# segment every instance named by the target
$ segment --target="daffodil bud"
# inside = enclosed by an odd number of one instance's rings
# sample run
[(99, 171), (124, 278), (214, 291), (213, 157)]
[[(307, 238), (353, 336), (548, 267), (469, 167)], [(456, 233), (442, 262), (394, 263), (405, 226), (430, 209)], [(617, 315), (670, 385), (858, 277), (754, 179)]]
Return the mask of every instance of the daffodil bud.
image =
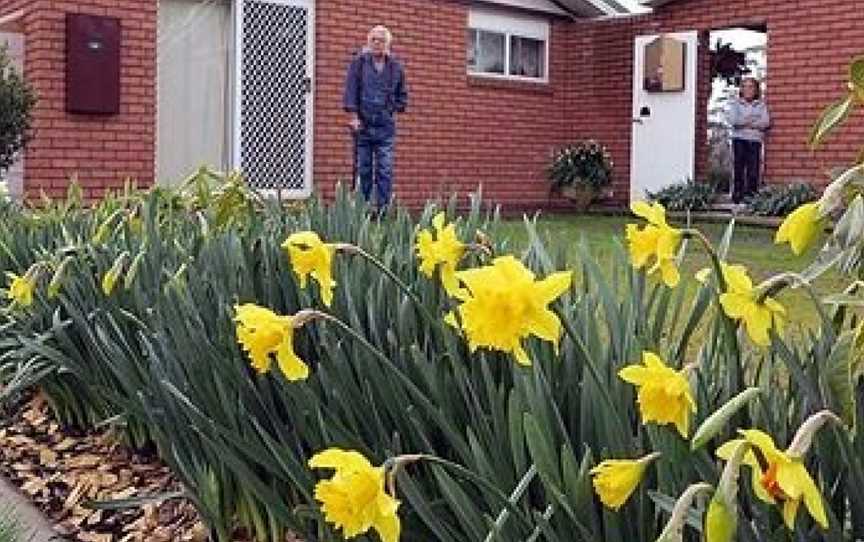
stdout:
[(804, 422), (799, 428), (791, 444), (787, 450), (787, 454), (792, 458), (801, 459), (807, 452), (812, 444), (813, 438), (820, 428), (828, 421), (832, 421), (842, 426), (842, 420), (832, 412), (828, 410), (823, 410), (813, 415)]
[(842, 174), (829, 184), (823, 192), (822, 196), (818, 202), (819, 206), (820, 216), (827, 216), (843, 204), (843, 197), (847, 187), (854, 179), (860, 175), (864, 175), (864, 164), (861, 164), (848, 170)]
[(146, 254), (146, 249), (141, 249), (133, 260), (125, 276), (124, 283), (124, 289), (130, 289), (134, 281), (137, 276), (141, 263)]
[(124, 211), (120, 210), (116, 210), (99, 225), (93, 238), (92, 239), (93, 244), (100, 245), (106, 242), (110, 236), (112, 226), (117, 217)]
[(741, 466), (746, 454), (750, 449), (750, 444), (742, 440), (736, 447), (725, 467), (718, 486), (709, 505), (705, 521), (705, 542), (733, 542), (737, 529), (737, 505), (738, 483)]
[(760, 393), (759, 388), (748, 388), (731, 399), (702, 423), (696, 432), (691, 443), (691, 450), (698, 450), (719, 433), (725, 427), (732, 416), (736, 413)]
[(704, 483), (698, 483), (689, 486), (677, 501), (674, 507), (669, 521), (656, 542), (683, 542), (683, 535), (685, 523), (694, 501), (700, 493), (707, 493), (714, 489), (710, 484)]
[(65, 275), (66, 270), (69, 264), (74, 260), (74, 256), (67, 256), (60, 264), (55, 271), (47, 288), (47, 294), (49, 298), (53, 298), (58, 295)]
[(104, 274), (101, 285), (103, 293), (107, 296), (111, 295), (122, 271), (129, 257), (129, 252), (124, 251), (115, 261), (111, 268)]

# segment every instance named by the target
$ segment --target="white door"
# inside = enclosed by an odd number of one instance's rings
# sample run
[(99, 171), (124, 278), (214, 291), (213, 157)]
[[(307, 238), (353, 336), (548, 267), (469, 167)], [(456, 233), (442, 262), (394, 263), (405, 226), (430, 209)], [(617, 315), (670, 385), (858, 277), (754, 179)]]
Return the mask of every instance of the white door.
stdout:
[(231, 73), (229, 55), (233, 42), (231, 6), (228, 0), (159, 0), (157, 35), (157, 133), (156, 172), (158, 183), (166, 185), (177, 185), (201, 166), (209, 166), (221, 171), (232, 168), (232, 160), (229, 130), (233, 105), (230, 92)]
[(251, 186), (257, 190), (284, 198), (295, 199), (310, 197), (312, 186), (313, 97), (312, 79), (314, 71), (314, 0), (239, 0), (236, 4), (236, 84), (234, 161), (236, 167), (242, 170)]
[(636, 36), (635, 41), (633, 86), (630, 201), (638, 201), (646, 199), (646, 191), (654, 192), (665, 186), (694, 178), (695, 170), (697, 63), (698, 33), (694, 31), (668, 34), (664, 35), (684, 42), (684, 69), (683, 90), (667, 92), (648, 92), (644, 87), (645, 46), (660, 37), (656, 35)]

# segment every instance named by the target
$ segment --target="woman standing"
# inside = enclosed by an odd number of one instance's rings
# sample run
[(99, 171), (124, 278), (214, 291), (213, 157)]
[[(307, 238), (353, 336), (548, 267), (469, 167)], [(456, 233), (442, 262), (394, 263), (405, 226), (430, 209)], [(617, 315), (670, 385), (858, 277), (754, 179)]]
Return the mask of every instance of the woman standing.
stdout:
[(761, 87), (758, 79), (747, 77), (742, 80), (738, 97), (730, 103), (727, 113), (727, 119), (732, 128), (732, 136), (734, 167), (734, 185), (732, 197), (733, 202), (737, 204), (742, 202), (744, 198), (754, 194), (758, 188), (760, 179), (762, 148), (765, 132), (771, 124), (767, 107), (761, 98)]

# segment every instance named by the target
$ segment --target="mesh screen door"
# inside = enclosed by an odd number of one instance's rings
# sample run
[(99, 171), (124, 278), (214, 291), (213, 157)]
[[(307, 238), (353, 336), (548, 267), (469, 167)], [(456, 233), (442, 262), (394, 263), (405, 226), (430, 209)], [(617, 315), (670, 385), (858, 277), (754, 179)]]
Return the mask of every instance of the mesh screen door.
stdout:
[(236, 15), (237, 49), (238, 53), (235, 131), (235, 162), (243, 171), (252, 187), (260, 191), (276, 193), (285, 198), (304, 198), (310, 196), (312, 185), (312, 99), (313, 47), (312, 0), (240, 0), (237, 4)]

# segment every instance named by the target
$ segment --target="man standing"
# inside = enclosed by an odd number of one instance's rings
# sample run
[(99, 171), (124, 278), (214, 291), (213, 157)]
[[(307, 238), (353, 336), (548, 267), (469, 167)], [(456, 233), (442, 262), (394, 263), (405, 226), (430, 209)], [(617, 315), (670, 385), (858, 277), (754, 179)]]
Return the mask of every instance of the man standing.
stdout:
[(356, 139), (357, 164), (363, 196), (367, 202), (372, 198), (373, 180), (376, 190), (376, 206), (381, 213), (391, 201), (393, 180), (394, 145), (396, 136), (395, 113), (405, 111), (408, 98), (404, 72), (401, 63), (390, 55), (391, 32), (385, 26), (376, 26), (369, 32), (367, 46), (351, 63), (347, 75), (344, 97), (344, 107), (350, 116), (349, 123)]

